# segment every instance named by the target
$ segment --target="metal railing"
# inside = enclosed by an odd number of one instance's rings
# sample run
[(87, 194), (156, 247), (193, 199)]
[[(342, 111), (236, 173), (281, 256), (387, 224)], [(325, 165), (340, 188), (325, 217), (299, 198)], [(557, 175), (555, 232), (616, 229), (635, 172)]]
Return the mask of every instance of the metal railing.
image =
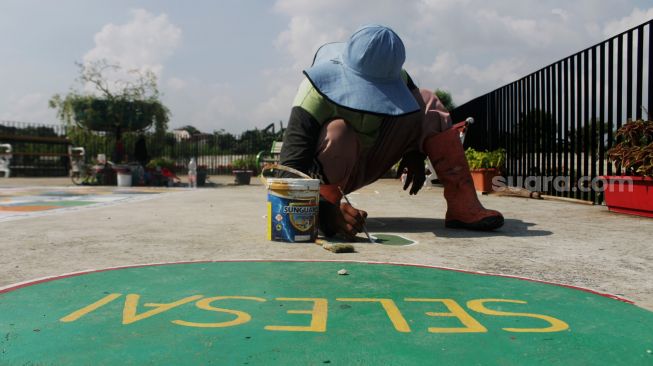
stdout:
[[(124, 161), (135, 161), (135, 144), (140, 135), (136, 133), (122, 133), (122, 140), (124, 155), (120, 158), (116, 153), (116, 138), (113, 134), (102, 132), (94, 132), (71, 126), (38, 124), (4, 121), (0, 121), (0, 143), (10, 143), (14, 152), (11, 160), (12, 176), (64, 176), (68, 174), (69, 166), (68, 146), (85, 147), (85, 157), (89, 162), (100, 154), (104, 154), (107, 159), (115, 162)], [(150, 132), (144, 133), (149, 159), (164, 158), (172, 161), (177, 172), (183, 173), (186, 169), (191, 157), (196, 157), (198, 165), (206, 168), (209, 174), (230, 174), (235, 160), (244, 159), (254, 160), (257, 153), (261, 151), (269, 151), (272, 142), (280, 139), (282, 134), (263, 130), (250, 130), (239, 135), (217, 132), (213, 134), (196, 135), (185, 138), (177, 137), (170, 132), (160, 135)]]
[(507, 150), (506, 177), (508, 184), (533, 188), (555, 195), (601, 203), (603, 199), (599, 189), (592, 189), (591, 185), (600, 186), (599, 176), (620, 174), (620, 168), (607, 161), (607, 150), (615, 144), (614, 134), (629, 119), (649, 118), (648, 111), (653, 112), (653, 19), (598, 44), (563, 59), (518, 80), (468, 102), (453, 111), (454, 120), (460, 120), (471, 115), (477, 122), (469, 131), (464, 145), (485, 151), (503, 147)]
[(54, 176), (68, 175), (68, 147), (69, 141), (66, 136), (66, 129), (60, 125), (48, 125), (7, 121), (0, 121), (0, 143), (10, 144), (12, 148), (12, 154), (9, 165), (13, 176), (28, 176), (32, 175), (41, 176), (45, 175)]

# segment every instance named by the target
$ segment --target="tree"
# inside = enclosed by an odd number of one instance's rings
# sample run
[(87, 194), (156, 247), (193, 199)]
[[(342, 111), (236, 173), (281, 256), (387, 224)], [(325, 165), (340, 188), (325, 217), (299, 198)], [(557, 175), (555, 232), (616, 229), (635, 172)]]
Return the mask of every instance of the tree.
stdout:
[(166, 130), (170, 112), (159, 100), (160, 94), (158, 90), (156, 75), (150, 71), (130, 70), (126, 73), (132, 76), (132, 80), (118, 80), (111, 82), (107, 74), (122, 71), (119, 65), (109, 64), (105, 59), (85, 64), (77, 63), (79, 70), (79, 76), (76, 80), (82, 85), (82, 90), (92, 88), (91, 92), (85, 92), (74, 89), (64, 97), (56, 93), (49, 101), (49, 107), (57, 109), (57, 116), (67, 125), (71, 125), (75, 123), (79, 126), (94, 130), (114, 131), (118, 133), (124, 130), (143, 130), (154, 124), (157, 135), (163, 135)]
[(237, 137), (232, 134), (225, 131), (223, 129), (212, 132), (219, 152), (224, 153), (228, 152), (232, 152), (233, 148), (237, 143)]
[(435, 92), (436, 96), (437, 96), (448, 111), (453, 111), (456, 107), (456, 106), (453, 101), (453, 99), (450, 92), (440, 89), (436, 89)]

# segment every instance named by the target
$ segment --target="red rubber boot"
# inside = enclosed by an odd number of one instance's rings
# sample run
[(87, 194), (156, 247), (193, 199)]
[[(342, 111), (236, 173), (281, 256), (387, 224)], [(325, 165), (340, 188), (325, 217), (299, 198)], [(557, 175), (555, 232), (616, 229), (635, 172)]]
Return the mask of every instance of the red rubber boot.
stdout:
[(505, 223), (502, 214), (496, 211), (485, 209), (478, 200), (460, 138), (458, 130), (452, 128), (425, 139), (423, 147), (433, 166), (440, 181), (444, 186), (444, 196), (447, 202), (447, 209), (445, 221), (445, 226), (451, 228), (460, 228), (472, 230), (492, 230), (500, 227)]
[(320, 196), (325, 199), (331, 203), (335, 205), (339, 205), (342, 198), (342, 194), (338, 185), (333, 184), (331, 185), (320, 184)]

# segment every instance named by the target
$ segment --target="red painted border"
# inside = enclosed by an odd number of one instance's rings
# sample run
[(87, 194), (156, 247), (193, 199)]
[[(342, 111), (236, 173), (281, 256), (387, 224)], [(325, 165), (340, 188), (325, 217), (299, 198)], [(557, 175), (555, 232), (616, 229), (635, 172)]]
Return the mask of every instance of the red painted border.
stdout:
[(61, 279), (79, 276), (94, 273), (125, 269), (167, 265), (190, 264), (232, 262), (308, 262), (321, 263), (325, 262), (340, 263), (356, 263), (378, 265), (389, 265), (413, 267), (437, 269), (477, 275), (509, 278), (557, 286), (582, 291), (616, 300), (630, 304), (634, 304), (634, 302), (619, 296), (581, 287), (516, 276), (472, 271), (443, 267), (417, 264), (382, 262), (354, 261), (328, 260), (286, 260), (237, 259), (233, 260), (217, 260), (170, 262), (147, 264), (132, 265), (94, 270), (90, 270), (43, 278), (11, 285), (0, 289), (0, 295), (26, 287)]

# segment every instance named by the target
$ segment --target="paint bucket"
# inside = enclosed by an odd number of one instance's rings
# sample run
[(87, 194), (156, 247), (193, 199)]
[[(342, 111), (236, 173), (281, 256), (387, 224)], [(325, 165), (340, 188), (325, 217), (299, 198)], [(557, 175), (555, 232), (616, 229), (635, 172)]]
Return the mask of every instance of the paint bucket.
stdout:
[(131, 172), (127, 173), (117, 173), (117, 186), (122, 187), (131, 187), (132, 185), (132, 176)]
[(117, 185), (121, 187), (130, 187), (132, 184), (132, 174), (129, 166), (125, 165), (116, 165), (118, 164), (112, 166), (117, 175)]
[(315, 242), (318, 230), (319, 190), (320, 180), (307, 178), (269, 178), (265, 179), (267, 190), (267, 240), (286, 242)]

